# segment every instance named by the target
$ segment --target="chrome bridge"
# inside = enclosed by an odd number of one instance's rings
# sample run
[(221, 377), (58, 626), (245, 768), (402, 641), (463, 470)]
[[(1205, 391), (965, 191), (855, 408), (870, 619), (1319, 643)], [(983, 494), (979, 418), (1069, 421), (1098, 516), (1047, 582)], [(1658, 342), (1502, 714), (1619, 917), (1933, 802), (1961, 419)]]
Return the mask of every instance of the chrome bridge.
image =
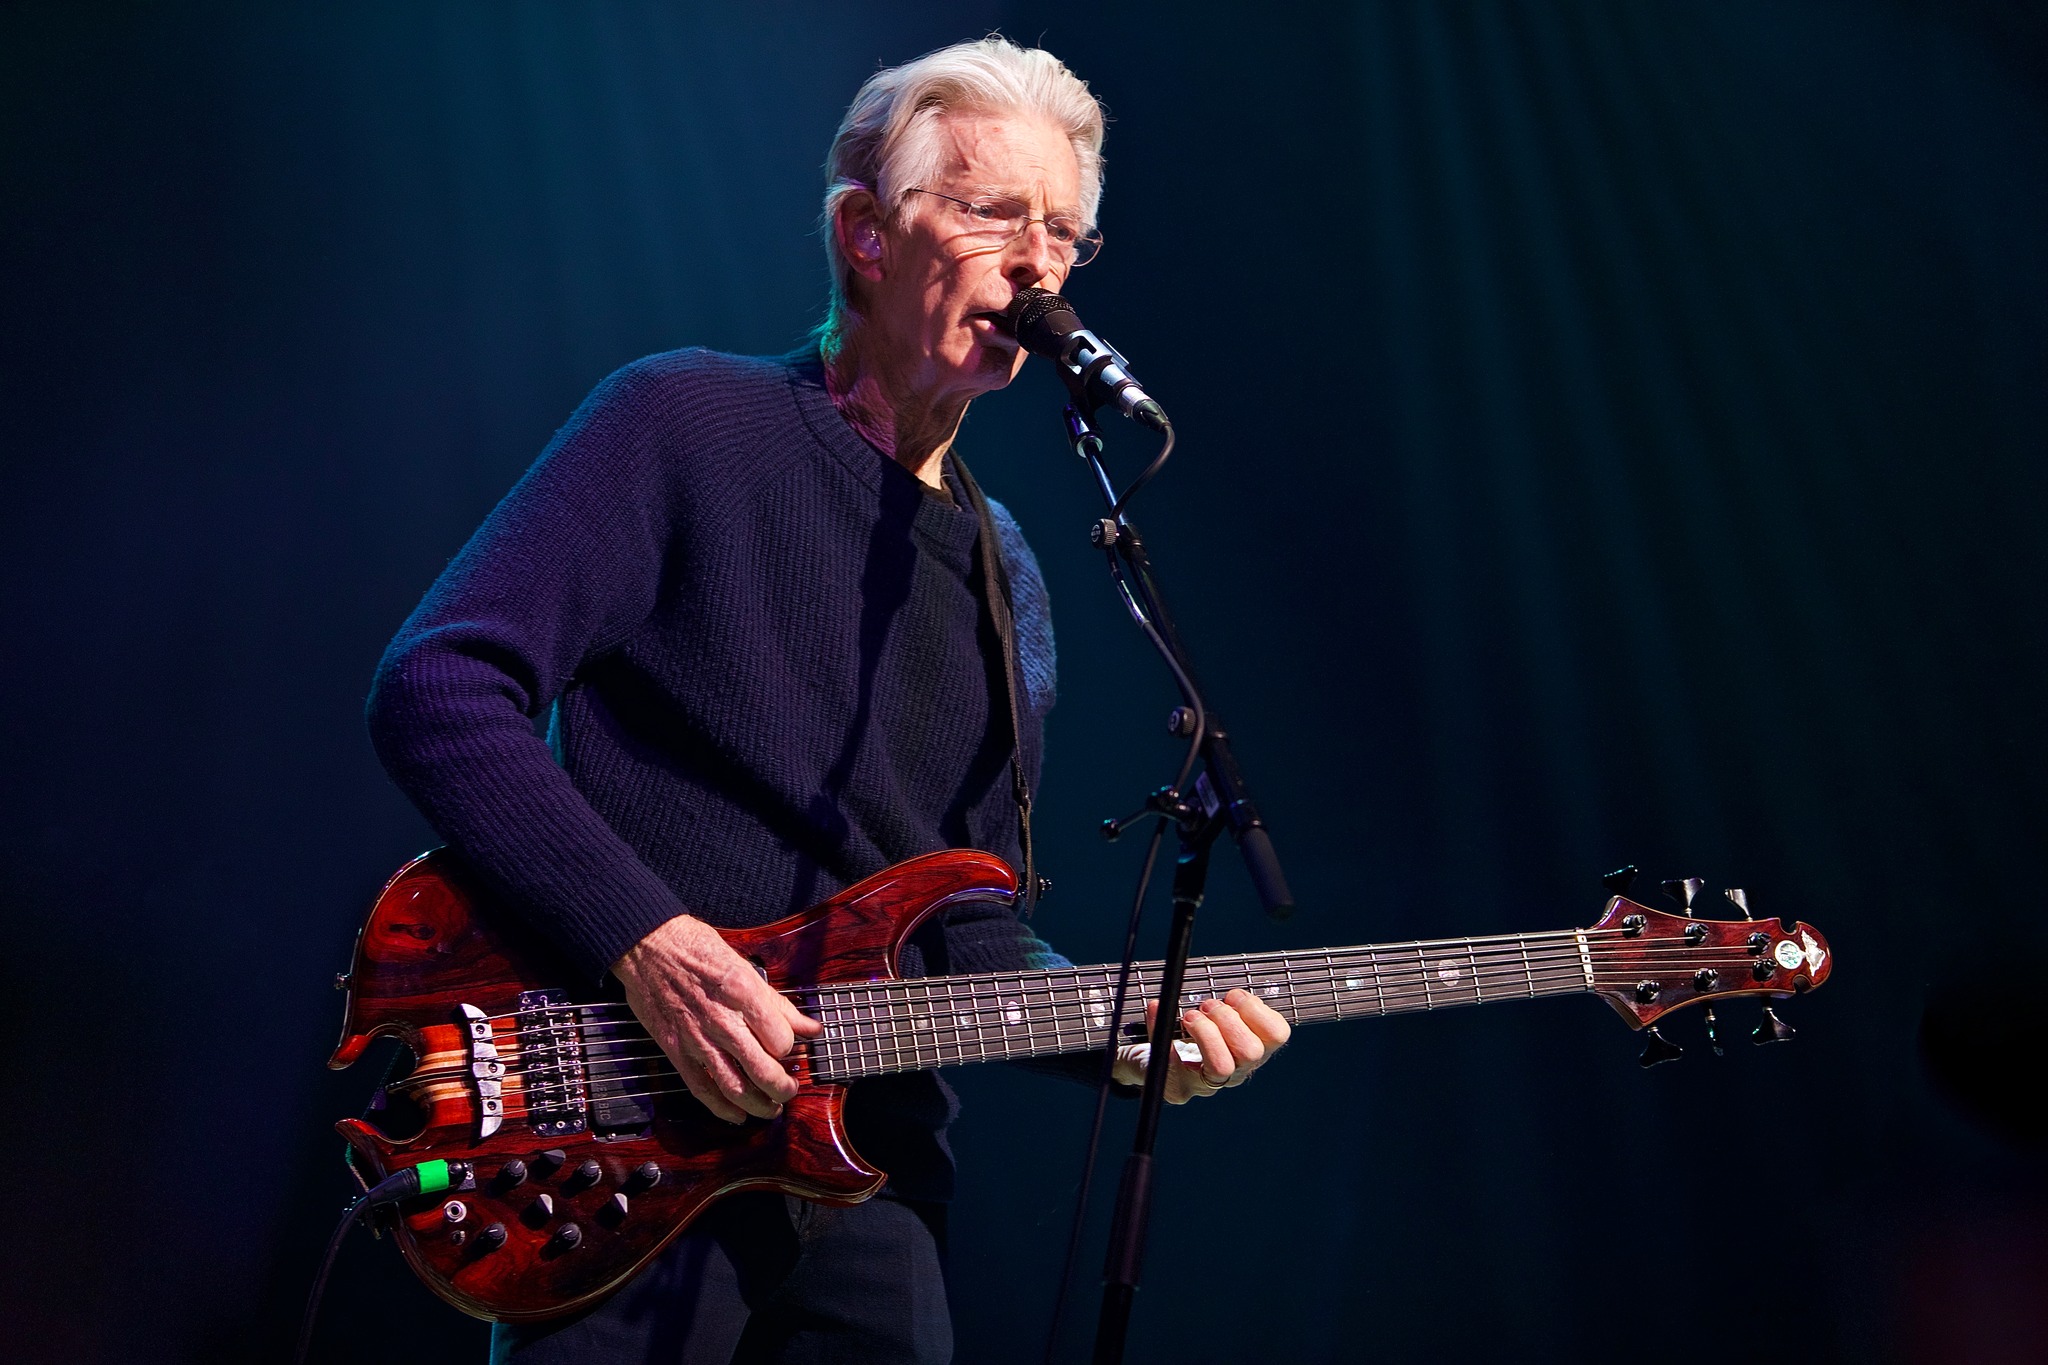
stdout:
[(588, 1125), (588, 1079), (583, 1041), (583, 1011), (560, 990), (525, 991), (519, 997), (516, 1030), (527, 1124), (536, 1135), (551, 1137), (585, 1132)]
[[(521, 992), (512, 1028), (525, 1124), (537, 1136), (556, 1137), (591, 1132), (600, 1139), (646, 1133), (656, 1115), (657, 1095), (680, 1091), (672, 1074), (658, 1056), (649, 1054), (652, 1044), (633, 1022), (617, 1019), (617, 1005), (583, 1005), (572, 1002), (565, 991), (546, 989)], [(477, 1102), (479, 1141), (500, 1131), (505, 1117), (503, 1088), (508, 1064), (497, 1047), (490, 1018), (482, 1009), (466, 1003), (457, 1006), (457, 1016), (468, 1038), (468, 1082)]]

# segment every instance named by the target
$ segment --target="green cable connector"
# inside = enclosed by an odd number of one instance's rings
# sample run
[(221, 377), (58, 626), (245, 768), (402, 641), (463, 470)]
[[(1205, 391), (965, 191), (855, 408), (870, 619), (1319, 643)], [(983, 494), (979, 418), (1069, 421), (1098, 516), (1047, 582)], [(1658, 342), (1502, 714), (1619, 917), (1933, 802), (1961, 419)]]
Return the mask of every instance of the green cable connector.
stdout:
[(437, 1193), (450, 1187), (453, 1182), (449, 1163), (445, 1160), (437, 1159), (421, 1163), (414, 1169), (419, 1181), (419, 1192), (423, 1194)]

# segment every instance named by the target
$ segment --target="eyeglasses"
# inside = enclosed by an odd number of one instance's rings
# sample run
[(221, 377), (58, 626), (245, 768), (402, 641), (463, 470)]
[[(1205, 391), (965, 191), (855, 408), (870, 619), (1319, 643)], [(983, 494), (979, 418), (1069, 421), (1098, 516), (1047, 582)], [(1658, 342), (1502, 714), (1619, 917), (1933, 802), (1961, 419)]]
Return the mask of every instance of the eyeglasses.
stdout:
[(1023, 235), (1032, 223), (1043, 224), (1054, 255), (1070, 269), (1078, 268), (1095, 258), (1104, 242), (1099, 230), (1084, 230), (1076, 219), (1063, 215), (1033, 216), (1028, 205), (1011, 198), (996, 196), (978, 196), (970, 200), (915, 187), (906, 190), (905, 194), (925, 194), (956, 205), (969, 223), (963, 235), (992, 249), (1001, 250)]

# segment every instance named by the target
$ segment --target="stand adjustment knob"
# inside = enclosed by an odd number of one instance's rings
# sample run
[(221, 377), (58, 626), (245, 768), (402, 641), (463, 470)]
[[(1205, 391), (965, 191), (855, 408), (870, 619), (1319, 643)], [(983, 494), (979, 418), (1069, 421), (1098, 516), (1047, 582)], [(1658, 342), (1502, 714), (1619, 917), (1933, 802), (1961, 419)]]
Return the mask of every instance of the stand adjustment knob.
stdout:
[(1787, 1042), (1795, 1036), (1796, 1030), (1782, 1020), (1769, 1004), (1762, 1006), (1760, 1023), (1752, 1033), (1752, 1041), (1758, 1045)]
[(1682, 1056), (1683, 1049), (1663, 1036), (1657, 1028), (1651, 1027), (1646, 1032), (1645, 1048), (1639, 1057), (1639, 1065), (1646, 1069)]

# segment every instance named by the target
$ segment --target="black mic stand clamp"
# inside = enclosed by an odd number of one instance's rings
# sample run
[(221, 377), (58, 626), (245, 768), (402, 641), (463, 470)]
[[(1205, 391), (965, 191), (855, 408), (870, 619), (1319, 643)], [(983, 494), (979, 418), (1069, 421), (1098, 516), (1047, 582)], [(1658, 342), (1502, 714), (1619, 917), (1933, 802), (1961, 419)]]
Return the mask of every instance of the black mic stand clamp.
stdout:
[(1264, 825), (1230, 749), (1227, 730), (1204, 701), (1139, 534), (1122, 513), (1131, 496), (1160, 468), (1173, 447), (1170, 423), (1163, 451), (1121, 496), (1117, 494), (1102, 461), (1102, 444), (1086, 413), (1071, 403), (1064, 412), (1070, 445), (1091, 467), (1109, 510), (1091, 529), (1091, 542), (1104, 552), (1112, 579), (1129, 612), (1170, 669), (1184, 701), (1169, 717), (1168, 731), (1190, 742), (1176, 781), (1153, 792), (1138, 813), (1102, 822), (1102, 834), (1113, 841), (1129, 826), (1148, 817), (1172, 821), (1179, 831), (1179, 845), (1172, 885), (1173, 910), (1132, 1150), (1125, 1164), (1112, 1223), (1093, 1358), (1095, 1365), (1114, 1365), (1122, 1360), (1132, 1303), (1139, 1282), (1151, 1202), (1153, 1157), (1166, 1088), (1181, 1032), (1179, 1013), (1195, 915), (1204, 898), (1211, 851), (1217, 836), (1229, 828), (1237, 842), (1263, 907), (1276, 919), (1292, 912), (1292, 898)]
[(1111, 1224), (1093, 1358), (1095, 1365), (1115, 1365), (1122, 1360), (1132, 1305), (1140, 1281), (1150, 1212), (1154, 1153), (1167, 1085), (1181, 1031), (1178, 1010), (1167, 1005), (1181, 999), (1195, 916), (1204, 898), (1211, 848), (1226, 824), (1220, 813), (1176, 801), (1171, 815), (1181, 831), (1172, 886), (1172, 914), (1137, 1122), (1131, 1150), (1123, 1169)]

